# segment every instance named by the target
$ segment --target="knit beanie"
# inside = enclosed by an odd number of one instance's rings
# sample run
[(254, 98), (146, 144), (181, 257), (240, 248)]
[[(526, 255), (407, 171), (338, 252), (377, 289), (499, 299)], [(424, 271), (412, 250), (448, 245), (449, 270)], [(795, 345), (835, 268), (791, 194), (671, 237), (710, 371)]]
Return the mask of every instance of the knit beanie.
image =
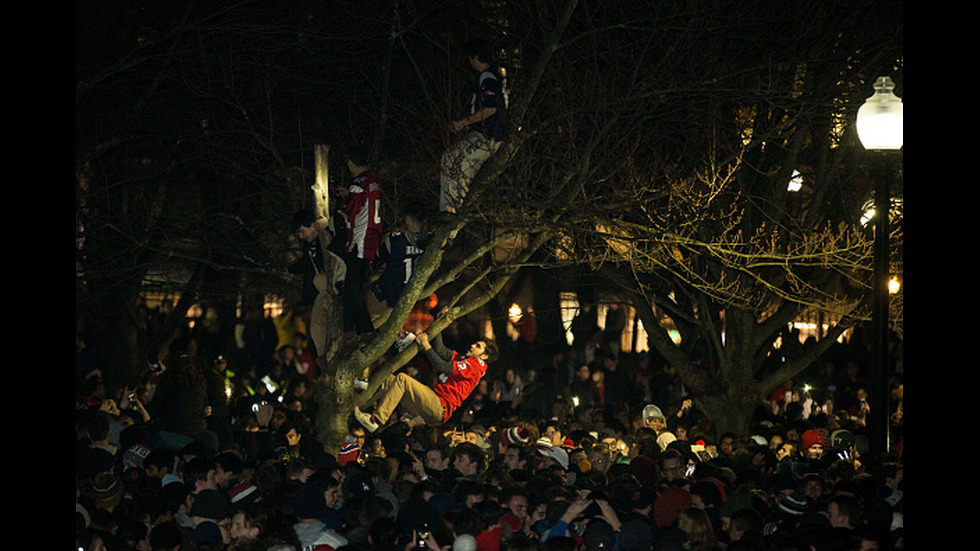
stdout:
[(825, 445), (824, 439), (815, 431), (811, 429), (804, 432), (801, 439), (801, 450), (807, 450), (811, 445), (818, 444)]
[(235, 510), (241, 509), (247, 505), (260, 500), (262, 496), (261, 490), (250, 481), (244, 481), (228, 489), (228, 495), (231, 507)]
[(807, 501), (804, 497), (795, 493), (781, 499), (777, 507), (778, 511), (795, 516), (797, 515), (801, 515), (807, 511), (808, 507)]
[(644, 455), (639, 455), (630, 460), (630, 465), (639, 482), (643, 487), (652, 488), (656, 483), (659, 476), (656, 462), (652, 459)]
[(523, 445), (527, 444), (529, 436), (529, 432), (526, 428), (520, 427), (512, 427), (503, 431), (500, 438), (501, 444), (505, 447), (514, 444)]
[(654, 503), (653, 508), (654, 517), (657, 527), (663, 528), (671, 525), (678, 519), (681, 511), (693, 504), (693, 499), (689, 491), (685, 489), (676, 487), (672, 487), (664, 490)]
[(361, 448), (354, 442), (352, 438), (348, 437), (339, 452), (337, 457), (337, 461), (340, 466), (346, 466), (349, 462), (357, 460)]

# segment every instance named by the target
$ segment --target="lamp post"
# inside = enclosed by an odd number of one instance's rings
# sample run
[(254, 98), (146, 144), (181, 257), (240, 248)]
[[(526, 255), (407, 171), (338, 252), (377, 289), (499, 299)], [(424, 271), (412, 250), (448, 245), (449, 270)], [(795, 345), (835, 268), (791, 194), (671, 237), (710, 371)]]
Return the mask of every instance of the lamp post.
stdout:
[(882, 76), (877, 79), (874, 86), (875, 91), (857, 111), (857, 132), (862, 145), (873, 154), (875, 194), (874, 249), (874, 269), (872, 289), (872, 364), (873, 372), (869, 432), (872, 450), (877, 453), (887, 452), (890, 448), (890, 436), (888, 370), (889, 280), (889, 236), (890, 186), (891, 176), (887, 162), (894, 151), (900, 150), (903, 145), (903, 105), (901, 99), (893, 95), (894, 83), (890, 77)]

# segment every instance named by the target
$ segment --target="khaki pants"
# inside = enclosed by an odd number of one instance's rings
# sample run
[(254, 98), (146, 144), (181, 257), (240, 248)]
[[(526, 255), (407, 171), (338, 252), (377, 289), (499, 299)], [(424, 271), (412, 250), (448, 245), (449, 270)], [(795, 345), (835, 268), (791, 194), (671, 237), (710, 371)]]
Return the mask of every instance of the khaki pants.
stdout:
[(375, 416), (383, 423), (387, 421), (397, 407), (400, 406), (411, 415), (421, 417), (428, 425), (436, 426), (442, 423), (444, 410), (440, 399), (431, 388), (403, 372), (388, 377), (379, 388), (376, 398)]
[(440, 189), (440, 212), (459, 210), (468, 191), (470, 183), (486, 160), (499, 148), (501, 142), (488, 139), (481, 132), (471, 131), (463, 137), (445, 152), (441, 160)]

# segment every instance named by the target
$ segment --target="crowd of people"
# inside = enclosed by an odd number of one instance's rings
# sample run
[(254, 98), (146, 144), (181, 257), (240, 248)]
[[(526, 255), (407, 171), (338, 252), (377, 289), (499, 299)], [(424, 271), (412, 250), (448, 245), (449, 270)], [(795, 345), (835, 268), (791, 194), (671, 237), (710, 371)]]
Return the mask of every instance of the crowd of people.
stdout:
[[(759, 404), (747, 434), (719, 433), (669, 364), (653, 356), (623, 353), (618, 346), (625, 316), (613, 305), (600, 332), (589, 304), (572, 325), (576, 346), (557, 351), (549, 361), (535, 365), (532, 322), (520, 326), (521, 353), (496, 366), (497, 344), (475, 336), (467, 354), (453, 352), (423, 332), (399, 335), (397, 351), (416, 342), (417, 360), (382, 384), (373, 413), (352, 408), (343, 447), (330, 453), (317, 441), (315, 387), (320, 379), (312, 349), (333, 341), (328, 332), (371, 333), (372, 306), (392, 308), (429, 238), (417, 213), (406, 211), (403, 231), (381, 238), (380, 185), (369, 170), (367, 151), (351, 146), (347, 154), (352, 182), (334, 219), (300, 211), (293, 222), (305, 249), (303, 302), (309, 320), (289, 313), (272, 320), (246, 316), (241, 325), (241, 348), (233, 351), (216, 350), (186, 334), (165, 346), (159, 361), (124, 389), (107, 389), (83, 339), (78, 347), (76, 390), (76, 550), (139, 551), (537, 551), (886, 550), (903, 548), (902, 386), (900, 369), (893, 374), (891, 403), (869, 405), (889, 409), (896, 445), (886, 453), (869, 454), (865, 429), (869, 407), (858, 355), (819, 362), (808, 379), (816, 388), (788, 382)], [(442, 163), (440, 211), (451, 216), (461, 208), (473, 176), (504, 140), (505, 78), (481, 44), (467, 48), (467, 60), (476, 74), (470, 113), (451, 125), (462, 136), (446, 153)], [(334, 297), (343, 304), (344, 320), (325, 318)], [(367, 293), (369, 272), (379, 263), (389, 266)], [(800, 339), (789, 338), (777, 355), (790, 356)]]
[[(788, 383), (761, 402), (748, 434), (717, 434), (666, 362), (605, 349), (600, 335), (590, 353), (570, 347), (545, 364), (492, 368), (449, 418), (430, 424), (417, 423), (399, 406), (381, 424), (367, 428), (351, 415), (343, 449), (329, 454), (316, 442), (310, 366), (298, 367), (302, 349), (277, 356), (278, 384), (267, 385), (252, 371), (235, 374), (223, 355), (209, 360), (197, 353), (193, 339), (178, 339), (168, 349), (162, 373), (151, 366), (138, 382), (116, 393), (103, 388), (98, 371), (89, 372), (76, 390), (76, 548), (88, 550), (250, 550), (411, 551), (416, 547), (453, 551), (546, 551), (803, 550), (902, 549), (903, 540), (902, 384), (897, 373), (893, 385), (893, 450), (871, 456), (862, 423), (866, 403), (857, 362), (816, 370), (827, 377), (820, 393)], [(424, 369), (407, 367), (412, 376), (431, 386)]]

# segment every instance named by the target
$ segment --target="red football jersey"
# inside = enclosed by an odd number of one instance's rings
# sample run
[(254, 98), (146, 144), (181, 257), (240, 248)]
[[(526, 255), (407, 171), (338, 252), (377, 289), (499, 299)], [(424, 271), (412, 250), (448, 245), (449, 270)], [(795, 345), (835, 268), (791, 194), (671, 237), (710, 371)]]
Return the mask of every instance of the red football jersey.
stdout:
[(444, 423), (473, 391), (486, 372), (488, 366), (483, 360), (473, 357), (459, 357), (454, 350), (452, 358), (452, 371), (448, 374), (438, 374), (438, 382), (433, 390), (441, 399), (445, 408), (443, 420)]
[(381, 214), (381, 186), (370, 171), (365, 171), (356, 177), (349, 188), (350, 193), (344, 206), (344, 211), (347, 218), (347, 241), (346, 248), (347, 252), (357, 249), (359, 258), (373, 261), (382, 242), (383, 232)]

